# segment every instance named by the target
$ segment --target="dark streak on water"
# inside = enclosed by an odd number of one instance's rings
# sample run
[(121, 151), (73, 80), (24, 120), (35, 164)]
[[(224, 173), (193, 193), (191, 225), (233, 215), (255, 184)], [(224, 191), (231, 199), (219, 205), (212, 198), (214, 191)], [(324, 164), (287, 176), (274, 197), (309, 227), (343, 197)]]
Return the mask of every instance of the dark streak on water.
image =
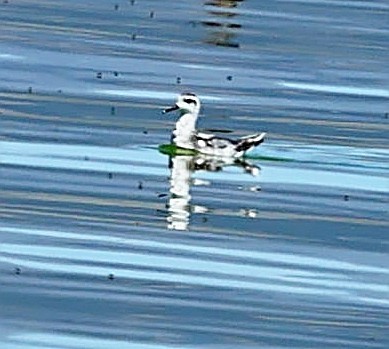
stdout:
[[(307, 348), (387, 348), (389, 344), (388, 173), (389, 67), (388, 63), (389, 6), (387, 1), (182, 1), (166, 4), (160, 1), (65, 1), (12, 0), (0, 3), (0, 347), (5, 349), (60, 348)], [(249, 161), (262, 169), (256, 178), (231, 165), (220, 172), (191, 172), (190, 193), (183, 201), (171, 194), (170, 170), (192, 160), (182, 157), (169, 170), (167, 157), (156, 150), (159, 144), (168, 142), (174, 120), (159, 114), (162, 107), (170, 105), (177, 93), (188, 90), (198, 93), (204, 102), (202, 128), (233, 131), (236, 136), (262, 129), (270, 132), (266, 144), (251, 155)], [(171, 227), (186, 227), (187, 231), (171, 231)], [(270, 157), (291, 161), (264, 161)]]

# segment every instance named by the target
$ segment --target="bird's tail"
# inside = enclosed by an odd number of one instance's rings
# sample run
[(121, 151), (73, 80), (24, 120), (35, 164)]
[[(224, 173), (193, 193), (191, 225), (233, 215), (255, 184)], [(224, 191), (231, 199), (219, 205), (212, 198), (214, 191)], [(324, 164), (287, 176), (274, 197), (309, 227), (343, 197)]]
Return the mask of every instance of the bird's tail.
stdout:
[(247, 136), (241, 138), (237, 141), (236, 150), (239, 152), (243, 151), (244, 153), (252, 148), (257, 146), (263, 142), (266, 134), (265, 132), (262, 133), (260, 133)]

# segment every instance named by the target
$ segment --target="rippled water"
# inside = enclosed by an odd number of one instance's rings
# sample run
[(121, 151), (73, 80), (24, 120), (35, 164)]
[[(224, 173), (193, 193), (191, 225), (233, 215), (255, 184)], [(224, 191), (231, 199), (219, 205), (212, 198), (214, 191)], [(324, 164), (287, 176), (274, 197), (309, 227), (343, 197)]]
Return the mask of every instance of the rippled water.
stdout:
[[(69, 348), (387, 348), (389, 324), (388, 214), (389, 170), (388, 133), (389, 69), (388, 62), (389, 6), (387, 1), (193, 1), (78, 1), (10, 0), (0, 3), (0, 347), (8, 349)], [(180, 156), (171, 159), (157, 150), (159, 145), (168, 143), (175, 118), (160, 113), (182, 90), (198, 93), (203, 103), (200, 128), (221, 131), (231, 137), (267, 130), (268, 140), (243, 161), (228, 164), (205, 157)]]

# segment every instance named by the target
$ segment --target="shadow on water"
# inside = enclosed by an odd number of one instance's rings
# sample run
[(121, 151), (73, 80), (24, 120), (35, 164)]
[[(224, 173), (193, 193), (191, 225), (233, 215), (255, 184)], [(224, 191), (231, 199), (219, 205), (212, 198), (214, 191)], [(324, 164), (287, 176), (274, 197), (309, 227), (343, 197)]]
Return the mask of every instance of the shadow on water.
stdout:
[(242, 27), (241, 24), (237, 23), (237, 19), (238, 13), (234, 9), (245, 0), (213, 0), (211, 1), (206, 1), (205, 5), (207, 13), (210, 17), (208, 19), (201, 22), (203, 26), (207, 28), (207, 36), (204, 41), (205, 43), (220, 46), (236, 48), (239, 48), (240, 46), (236, 39), (236, 31)]
[(234, 166), (242, 168), (244, 172), (256, 176), (259, 172), (261, 168), (242, 159), (222, 158), (212, 157), (199, 154), (194, 156), (175, 156), (169, 158), (169, 167), (171, 172), (170, 179), (170, 198), (168, 204), (168, 228), (176, 230), (187, 230), (191, 213), (205, 213), (209, 210), (207, 207), (190, 204), (191, 197), (190, 190), (192, 185), (198, 186), (203, 185), (211, 185), (211, 181), (201, 180), (192, 180), (192, 174), (197, 171), (220, 172), (227, 166)]

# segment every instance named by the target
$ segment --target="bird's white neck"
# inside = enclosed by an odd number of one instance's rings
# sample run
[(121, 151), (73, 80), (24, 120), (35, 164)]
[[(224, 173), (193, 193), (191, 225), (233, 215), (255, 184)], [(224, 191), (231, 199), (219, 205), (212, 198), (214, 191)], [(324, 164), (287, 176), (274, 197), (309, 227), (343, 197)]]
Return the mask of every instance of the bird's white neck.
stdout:
[(173, 141), (177, 146), (189, 149), (194, 149), (193, 142), (193, 136), (196, 130), (196, 123), (198, 115), (190, 113), (184, 113), (177, 122), (174, 130), (172, 135)]

